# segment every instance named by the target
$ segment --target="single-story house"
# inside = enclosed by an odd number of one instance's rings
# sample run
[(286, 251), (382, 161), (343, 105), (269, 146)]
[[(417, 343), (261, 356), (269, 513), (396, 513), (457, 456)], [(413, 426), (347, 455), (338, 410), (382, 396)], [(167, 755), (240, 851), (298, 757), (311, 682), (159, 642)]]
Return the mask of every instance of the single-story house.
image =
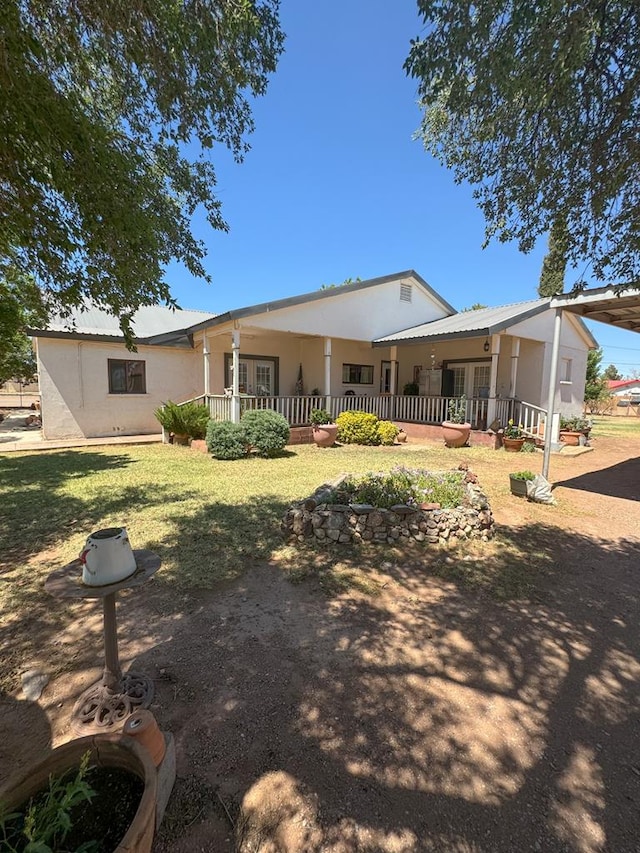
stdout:
[(608, 380), (607, 385), (610, 394), (617, 397), (640, 397), (640, 378), (634, 378), (636, 379), (616, 380)]
[[(555, 316), (549, 299), (538, 299), (501, 306), (458, 312), (414, 270), (407, 271), (215, 314), (157, 306), (140, 308), (133, 321), (137, 353), (126, 350), (116, 317), (91, 306), (68, 320), (54, 319), (46, 329), (31, 329), (37, 354), (44, 438), (51, 439), (158, 433), (154, 410), (169, 399), (178, 402), (196, 398), (208, 406), (213, 417), (237, 419), (244, 408), (271, 407), (285, 415), (292, 426), (308, 424), (311, 408), (326, 407), (335, 415), (344, 409), (363, 409), (401, 423), (436, 424), (445, 419), (450, 399), (465, 394), (469, 401), (467, 415), (476, 430), (510, 418), (531, 424), (547, 412)], [(570, 314), (561, 329), (559, 369), (554, 410), (576, 415), (582, 411), (588, 350), (598, 345), (580, 317)]]

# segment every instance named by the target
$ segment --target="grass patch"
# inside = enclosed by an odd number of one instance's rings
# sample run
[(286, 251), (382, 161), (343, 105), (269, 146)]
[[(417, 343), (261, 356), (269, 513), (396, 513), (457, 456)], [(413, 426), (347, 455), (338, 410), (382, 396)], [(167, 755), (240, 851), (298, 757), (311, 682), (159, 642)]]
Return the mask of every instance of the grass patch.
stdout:
[(595, 438), (604, 437), (631, 437), (640, 438), (640, 416), (636, 414), (637, 408), (630, 409), (628, 415), (622, 414), (618, 416), (592, 416), (593, 425), (591, 437)]

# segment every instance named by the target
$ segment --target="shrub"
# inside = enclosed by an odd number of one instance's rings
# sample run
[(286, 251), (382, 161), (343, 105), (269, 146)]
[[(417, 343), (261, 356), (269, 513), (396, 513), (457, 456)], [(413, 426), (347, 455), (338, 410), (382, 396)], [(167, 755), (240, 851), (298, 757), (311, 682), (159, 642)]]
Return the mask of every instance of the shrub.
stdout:
[(525, 471), (514, 472), (509, 475), (512, 479), (530, 481), (535, 479), (535, 474), (528, 470), (523, 470)]
[(248, 444), (257, 451), (258, 455), (265, 457), (271, 457), (281, 453), (289, 441), (290, 431), (288, 422), (284, 416), (270, 409), (245, 411), (241, 419), (241, 424), (244, 429)]
[(460, 397), (451, 399), (448, 406), (448, 422), (458, 424), (462, 424), (466, 422), (466, 406), (467, 402), (466, 397), (463, 393)]
[(369, 474), (359, 477), (349, 477), (342, 481), (331, 497), (327, 499), (327, 503), (339, 503), (343, 504), (360, 503), (388, 509), (397, 504), (405, 504), (418, 507), (421, 503), (439, 503), (442, 508), (453, 508), (461, 505), (465, 498), (464, 473), (459, 471), (437, 473), (419, 469), (411, 469), (396, 467), (386, 474)]
[(176, 435), (185, 435), (195, 439), (205, 439), (209, 417), (208, 408), (195, 402), (191, 402), (179, 405), (168, 400), (163, 406), (154, 412), (156, 418), (165, 430)]
[(396, 425), (389, 421), (379, 421), (378, 426), (378, 432), (381, 445), (393, 445), (397, 436), (400, 431)]
[(403, 394), (407, 396), (415, 396), (419, 395), (419, 385), (414, 382), (410, 382), (405, 384), (403, 390)]
[(229, 421), (210, 421), (207, 428), (206, 437), (207, 446), (210, 452), (215, 458), (223, 460), (230, 460), (242, 458), (248, 455), (249, 445), (244, 425), (233, 423)]
[(374, 445), (380, 444), (380, 437), (378, 429), (379, 421), (375, 415), (360, 411), (344, 411), (335, 419), (338, 427), (337, 434), (338, 441), (349, 444)]

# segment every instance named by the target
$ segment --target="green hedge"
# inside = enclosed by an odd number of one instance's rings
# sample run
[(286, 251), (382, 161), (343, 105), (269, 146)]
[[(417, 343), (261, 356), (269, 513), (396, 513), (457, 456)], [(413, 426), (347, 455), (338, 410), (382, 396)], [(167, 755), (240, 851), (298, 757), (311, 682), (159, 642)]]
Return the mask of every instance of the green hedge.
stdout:
[(271, 409), (245, 411), (241, 419), (241, 424), (244, 429), (248, 442), (257, 452), (261, 457), (271, 457), (280, 454), (289, 441), (290, 431), (288, 421), (280, 414)]
[(229, 460), (239, 459), (247, 456), (249, 448), (245, 429), (242, 424), (236, 424), (229, 421), (210, 421), (207, 429), (206, 438), (207, 446), (210, 452), (216, 459)]

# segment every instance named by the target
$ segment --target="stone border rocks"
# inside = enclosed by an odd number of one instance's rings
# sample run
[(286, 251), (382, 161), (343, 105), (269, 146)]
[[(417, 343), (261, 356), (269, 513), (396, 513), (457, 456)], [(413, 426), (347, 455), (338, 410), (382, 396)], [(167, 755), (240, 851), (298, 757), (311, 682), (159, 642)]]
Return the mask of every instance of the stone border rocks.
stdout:
[(283, 518), (281, 529), (284, 537), (290, 541), (306, 542), (315, 541), (322, 545), (368, 542), (401, 545), (403, 541), (411, 540), (428, 544), (454, 544), (461, 540), (473, 539), (487, 541), (494, 536), (494, 521), (487, 497), (479, 487), (476, 476), (469, 471), (464, 464), (458, 470), (465, 470), (466, 499), (465, 504), (454, 509), (441, 509), (437, 504), (425, 504), (421, 508), (398, 504), (389, 509), (382, 509), (366, 504), (354, 504), (346, 505), (326, 502), (340, 484), (349, 474), (344, 474), (332, 483), (323, 484), (308, 498), (291, 506)]

